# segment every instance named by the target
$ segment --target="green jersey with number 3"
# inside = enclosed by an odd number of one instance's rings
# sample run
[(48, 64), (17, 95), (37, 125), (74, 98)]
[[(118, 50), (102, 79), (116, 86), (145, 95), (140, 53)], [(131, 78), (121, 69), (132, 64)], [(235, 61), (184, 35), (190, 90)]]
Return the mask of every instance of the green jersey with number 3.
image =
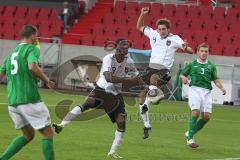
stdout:
[(217, 75), (217, 71), (215, 65), (211, 62), (208, 60), (204, 63), (202, 63), (197, 60), (195, 60), (187, 65), (183, 70), (181, 74), (185, 76), (190, 76), (191, 78), (190, 86), (195, 86), (212, 90), (211, 80), (212, 81), (216, 80), (218, 79)]
[(37, 77), (31, 73), (28, 67), (29, 62), (30, 63), (38, 63), (40, 54), (38, 48), (31, 44), (23, 43), (21, 43), (10, 53), (3, 63), (3, 64), (0, 68), (0, 72), (4, 73), (7, 77), (8, 83), (8, 100), (9, 106), (15, 106), (21, 104), (36, 103), (41, 101), (41, 98), (38, 91), (37, 82)]

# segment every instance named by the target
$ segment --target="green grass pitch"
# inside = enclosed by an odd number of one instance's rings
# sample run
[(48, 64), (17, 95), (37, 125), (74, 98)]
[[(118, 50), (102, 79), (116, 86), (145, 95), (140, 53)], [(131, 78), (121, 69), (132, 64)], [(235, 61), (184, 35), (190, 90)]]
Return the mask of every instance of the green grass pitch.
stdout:
[[(127, 131), (118, 153), (127, 160), (211, 160), (216, 159), (235, 158), (240, 157), (240, 108), (227, 106), (214, 106), (212, 120), (194, 137), (200, 146), (198, 149), (192, 150), (186, 144), (184, 134), (187, 128), (187, 122), (189, 114), (189, 109), (186, 102), (162, 101), (159, 105), (151, 106), (150, 110), (153, 128), (149, 139), (142, 140), (142, 131), (143, 125), (138, 116), (138, 109), (137, 105), (133, 106), (127, 106), (128, 118), (127, 127)], [(106, 115), (92, 120), (74, 122), (65, 128), (62, 133), (54, 137), (56, 160), (104, 160), (110, 148), (113, 139), (116, 126), (112, 124)], [(20, 131), (15, 130), (12, 122), (8, 114), (7, 105), (6, 86), (0, 86), (0, 153), (2, 153), (13, 138), (20, 134)], [(52, 117), (52, 121), (60, 123), (60, 119), (55, 115), (55, 105), (64, 98), (74, 100), (74, 105), (84, 101), (84, 96), (70, 95), (66, 95), (48, 90), (40, 90), (43, 100), (48, 106)], [(16, 160), (38, 160), (43, 159), (40, 148), (40, 136), (37, 132), (35, 139), (11, 159)]]

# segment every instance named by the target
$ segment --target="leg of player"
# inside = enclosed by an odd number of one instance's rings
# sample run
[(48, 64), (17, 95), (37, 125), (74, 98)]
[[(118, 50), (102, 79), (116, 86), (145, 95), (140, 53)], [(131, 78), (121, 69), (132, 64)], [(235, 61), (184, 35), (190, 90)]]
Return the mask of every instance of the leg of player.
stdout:
[(116, 118), (116, 121), (118, 129), (115, 132), (115, 137), (112, 144), (111, 148), (108, 154), (108, 157), (115, 159), (121, 159), (124, 157), (119, 156), (116, 152), (120, 145), (123, 138), (124, 132), (125, 132), (126, 124), (126, 114), (120, 113), (119, 113)]
[(51, 127), (49, 126), (45, 128), (40, 130), (39, 131), (43, 137), (41, 141), (42, 153), (43, 151), (44, 159), (47, 160), (53, 160), (55, 159), (54, 156), (55, 158), (54, 154), (53, 139), (53, 132)]
[(0, 159), (3, 160), (8, 160), (22, 149), (22, 147), (23, 147), (27, 144), (34, 138), (35, 132), (33, 128), (29, 125), (27, 125), (23, 127), (22, 130), (23, 135), (21, 136), (16, 137), (11, 143), (2, 155)]
[(193, 111), (192, 109), (192, 113), (189, 121), (189, 125), (188, 129), (189, 128), (188, 132), (185, 133), (185, 134), (187, 138), (187, 144), (192, 148), (197, 148), (198, 146), (195, 142), (193, 138), (194, 133), (195, 133), (197, 122), (198, 116), (199, 118), (200, 110), (194, 109)]
[(202, 112), (201, 115), (201, 117), (197, 122), (194, 134), (195, 134), (202, 129), (205, 125), (210, 119), (211, 115), (211, 113), (206, 112)]
[(147, 99), (146, 96), (147, 92), (145, 91), (144, 91), (140, 93), (139, 96), (140, 100), (139, 111), (144, 124), (144, 129), (143, 127), (144, 132), (143, 139), (145, 139), (149, 137), (149, 133), (151, 129), (151, 128), (148, 112), (149, 108), (148, 107), (150, 103)]
[(89, 108), (93, 108), (96, 105), (95, 100), (94, 98), (90, 97), (89, 96), (81, 107), (80, 105), (75, 107), (69, 112), (67, 114), (64, 118), (60, 124), (53, 123), (52, 126), (54, 129), (56, 133), (60, 133), (65, 126), (71, 123), (71, 121), (72, 121), (78, 116), (82, 113)]

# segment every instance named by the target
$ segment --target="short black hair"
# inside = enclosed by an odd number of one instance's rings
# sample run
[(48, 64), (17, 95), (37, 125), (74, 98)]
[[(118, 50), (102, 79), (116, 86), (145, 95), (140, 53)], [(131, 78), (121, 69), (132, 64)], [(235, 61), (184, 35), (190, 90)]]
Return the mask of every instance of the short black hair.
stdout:
[(23, 38), (28, 38), (32, 35), (37, 33), (37, 30), (35, 26), (30, 25), (27, 25), (23, 26), (23, 27), (21, 31), (20, 36)]
[(156, 25), (157, 26), (161, 25), (165, 25), (167, 29), (168, 27), (168, 30), (171, 26), (171, 24), (170, 20), (166, 19), (168, 18), (165, 18), (157, 20)]
[(121, 41), (124, 41), (126, 39), (120, 38), (115, 41), (116, 45), (119, 45)]

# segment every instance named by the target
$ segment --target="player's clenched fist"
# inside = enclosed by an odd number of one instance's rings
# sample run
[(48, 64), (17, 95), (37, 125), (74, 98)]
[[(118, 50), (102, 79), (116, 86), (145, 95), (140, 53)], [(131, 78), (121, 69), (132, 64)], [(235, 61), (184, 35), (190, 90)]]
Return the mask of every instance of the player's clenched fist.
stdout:
[(146, 15), (150, 10), (149, 7), (145, 7), (141, 9), (141, 13), (142, 15)]

